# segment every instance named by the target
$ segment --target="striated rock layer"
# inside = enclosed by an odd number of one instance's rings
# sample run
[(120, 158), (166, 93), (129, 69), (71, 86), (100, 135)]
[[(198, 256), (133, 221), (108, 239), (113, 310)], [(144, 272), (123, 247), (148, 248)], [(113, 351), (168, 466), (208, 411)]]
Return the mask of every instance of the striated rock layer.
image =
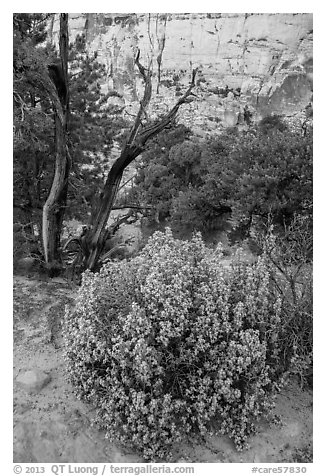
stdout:
[[(265, 14), (229, 14), (221, 13), (193, 14), (140, 14), (88, 13), (84, 14), (70, 14), (70, 40), (74, 39), (78, 34), (85, 34), (89, 51), (98, 51), (98, 59), (108, 67), (105, 87), (114, 89), (123, 94), (126, 102), (132, 104), (139, 96), (140, 78), (134, 67), (135, 52), (139, 47), (144, 65), (151, 61), (156, 95), (153, 99), (154, 110), (159, 109), (162, 102), (167, 107), (176, 100), (188, 82), (193, 68), (198, 68), (196, 93), (198, 98), (182, 112), (184, 121), (210, 130), (222, 125), (232, 126), (244, 122), (244, 108), (246, 104), (257, 118), (273, 112), (292, 116), (305, 108), (312, 100), (313, 36), (313, 17), (310, 13)], [(57, 40), (59, 29), (58, 16), (49, 27), (53, 40)]]

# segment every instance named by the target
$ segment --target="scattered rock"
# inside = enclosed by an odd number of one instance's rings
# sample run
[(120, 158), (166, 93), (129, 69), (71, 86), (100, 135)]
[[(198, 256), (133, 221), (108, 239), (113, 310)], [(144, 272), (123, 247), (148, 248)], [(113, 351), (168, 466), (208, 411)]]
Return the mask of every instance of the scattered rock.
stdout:
[(17, 383), (25, 390), (29, 393), (37, 393), (51, 381), (51, 376), (44, 372), (39, 370), (29, 370), (20, 375), (16, 379)]
[(238, 123), (239, 113), (235, 111), (231, 110), (225, 110), (224, 113), (224, 122), (227, 127), (234, 127)]
[(53, 279), (52, 277), (52, 282), (54, 283), (63, 284), (67, 284), (67, 280), (61, 277), (54, 277)]
[(18, 260), (16, 266), (19, 270), (28, 272), (34, 269), (36, 265), (36, 261), (34, 258), (30, 257), (25, 257)]
[[(62, 349), (58, 350), (52, 345), (37, 340), (36, 335), (31, 337), (32, 328), (40, 329), (47, 315), (67, 302), (67, 297), (61, 288), (54, 291), (51, 281), (41, 281), (14, 276), (14, 301), (16, 305), (15, 325), (23, 338), (14, 342), (14, 369), (15, 383), (27, 391), (16, 390), (14, 394), (14, 454), (13, 458), (15, 463), (64, 463), (68, 461), (74, 463), (110, 462), (115, 463), (145, 463), (140, 455), (105, 438), (105, 431), (99, 430), (90, 424), (96, 413), (95, 408), (76, 399), (71, 385), (65, 378), (65, 365), (62, 354)], [(172, 461), (179, 464), (208, 463), (252, 463), (253, 460), (268, 463), (293, 462), (292, 453), (306, 447), (312, 439), (312, 392), (300, 389), (295, 382), (283, 389), (276, 399), (275, 413), (283, 424), (261, 424), (256, 435), (250, 437), (250, 447), (239, 454), (235, 449), (232, 441), (224, 435), (214, 435), (209, 438), (209, 445), (196, 443), (196, 439), (179, 443), (172, 448)], [(36, 393), (52, 379), (51, 386), (43, 392)], [(298, 462), (309, 456), (299, 453), (294, 461)], [(28, 308), (33, 308), (28, 323), (25, 316)], [(43, 293), (44, 303), (35, 300), (35, 296)], [(54, 306), (47, 310), (49, 300), (54, 301)], [(68, 295), (71, 299), (75, 294), (75, 290)], [(36, 392), (32, 397), (27, 392)], [(26, 362), (30, 369), (26, 372)]]
[(260, 457), (258, 456), (260, 455), (255, 454), (253, 459), (253, 463), (260, 463), (262, 462)]

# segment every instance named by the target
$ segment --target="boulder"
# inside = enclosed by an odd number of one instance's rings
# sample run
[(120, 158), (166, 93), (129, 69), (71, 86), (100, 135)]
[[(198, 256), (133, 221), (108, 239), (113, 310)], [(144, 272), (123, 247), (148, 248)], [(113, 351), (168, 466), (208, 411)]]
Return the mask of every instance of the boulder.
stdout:
[(239, 118), (239, 113), (233, 110), (225, 110), (224, 113), (224, 123), (226, 127), (233, 127), (237, 125)]
[(18, 375), (16, 379), (18, 385), (29, 393), (37, 393), (48, 384), (51, 380), (51, 376), (40, 370), (37, 369), (33, 370), (29, 370), (23, 373)]
[(29, 257), (24, 257), (20, 259), (16, 262), (16, 268), (21, 271), (29, 272), (33, 270), (35, 267), (37, 263), (35, 259), (31, 257), (27, 256)]

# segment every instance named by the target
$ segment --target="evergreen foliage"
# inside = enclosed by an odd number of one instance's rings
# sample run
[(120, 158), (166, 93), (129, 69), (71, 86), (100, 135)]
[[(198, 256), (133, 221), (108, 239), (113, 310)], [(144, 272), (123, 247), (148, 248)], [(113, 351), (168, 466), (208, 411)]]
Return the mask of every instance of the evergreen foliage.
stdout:
[(41, 217), (42, 207), (48, 193), (52, 177), (54, 164), (54, 131), (51, 105), (43, 91), (38, 86), (38, 78), (47, 76), (47, 64), (53, 60), (55, 53), (51, 47), (43, 44), (46, 37), (45, 27), (47, 15), (43, 14), (14, 14), (13, 19), (14, 32), (13, 59), (13, 100), (14, 149), (13, 186), (14, 212), (14, 220), (24, 228), (24, 233), (14, 234), (18, 240), (17, 255), (32, 252), (41, 255), (41, 242), (36, 247), (41, 228)]
[[(170, 140), (169, 136), (160, 136), (149, 151), (143, 154), (143, 161), (137, 178), (138, 188), (135, 193), (146, 203), (154, 207), (159, 218), (165, 220), (176, 230), (181, 228), (196, 229), (202, 232), (221, 228), (225, 225), (224, 217), (229, 218), (231, 210), (233, 220), (238, 223), (245, 222), (250, 226), (254, 215), (260, 222), (266, 222), (270, 215), (274, 222), (282, 225), (290, 223), (295, 214), (312, 215), (312, 131), (308, 131), (304, 136), (300, 133), (289, 130), (279, 118), (271, 117), (264, 120), (256, 127), (244, 132), (231, 131), (207, 140), (199, 140), (189, 134), (185, 137), (176, 135), (178, 127)], [(149, 218), (155, 217), (155, 210)]]
[(85, 36), (77, 36), (74, 45), (71, 45), (69, 61), (70, 65), (70, 89), (71, 105), (69, 139), (69, 148), (73, 165), (70, 182), (70, 187), (68, 199), (68, 217), (72, 217), (87, 221), (94, 204), (94, 198), (98, 197), (98, 192), (102, 187), (107, 171), (110, 153), (114, 139), (120, 145), (124, 138), (123, 130), (128, 126), (121, 114), (122, 109), (108, 101), (109, 97), (120, 96), (116, 92), (109, 89), (105, 94), (102, 87), (106, 77), (105, 66), (97, 61), (97, 56), (96, 52), (90, 55), (86, 52)]
[[(24, 227), (24, 233), (15, 233), (17, 259), (24, 254), (36, 254), (41, 260), (42, 252), (41, 234), (42, 224), (42, 209), (48, 195), (53, 180), (55, 153), (54, 147), (55, 133), (52, 106), (46, 94), (40, 86), (39, 77), (49, 77), (49, 66), (58, 62), (57, 54), (54, 47), (46, 43), (46, 14), (15, 14), (13, 18), (14, 32), (14, 221)], [(107, 103), (108, 98), (116, 94), (113, 90), (103, 94), (101, 86), (106, 76), (105, 68), (96, 60), (96, 54), (91, 56), (86, 54), (85, 37), (77, 37), (75, 43), (70, 45), (69, 63), (70, 111), (68, 138), (68, 147), (72, 168), (69, 184), (66, 217), (88, 220), (92, 207), (92, 202), (103, 182), (109, 154), (115, 137), (118, 143), (124, 139), (122, 131), (126, 124), (121, 118), (121, 111), (115, 106)], [(121, 137), (116, 138), (118, 131)]]

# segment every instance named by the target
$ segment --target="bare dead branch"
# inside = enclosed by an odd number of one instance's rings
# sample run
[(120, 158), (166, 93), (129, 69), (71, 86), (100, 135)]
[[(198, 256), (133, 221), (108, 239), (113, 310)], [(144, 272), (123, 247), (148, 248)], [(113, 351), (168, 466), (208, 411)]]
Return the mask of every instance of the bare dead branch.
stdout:
[(136, 64), (143, 78), (145, 83), (147, 78), (146, 71), (144, 67), (140, 62), (139, 60), (140, 56), (140, 49), (138, 49), (135, 60), (135, 64)]
[(131, 181), (136, 177), (136, 174), (135, 174), (127, 180), (120, 186), (118, 191), (120, 191), (122, 189)]
[(142, 100), (140, 101), (140, 105), (138, 113), (133, 127), (129, 135), (127, 143), (127, 147), (131, 145), (135, 139), (138, 133), (141, 126), (141, 121), (143, 114), (145, 114), (148, 105), (151, 99), (152, 91), (151, 73), (150, 68), (146, 73), (146, 70), (139, 60), (140, 54), (139, 48), (136, 56), (135, 63), (139, 70), (145, 84), (144, 87), (144, 91)]
[(151, 50), (152, 52), (154, 47), (150, 31), (150, 23), (151, 19), (151, 15), (149, 12), (148, 16), (148, 20), (147, 25), (148, 35), (151, 47)]
[(195, 86), (195, 78), (197, 70), (192, 71), (192, 79), (188, 88), (170, 111), (153, 125), (143, 128), (142, 125), (142, 118), (145, 113), (151, 98), (152, 91), (151, 72), (150, 67), (147, 71), (139, 61), (140, 55), (140, 51), (138, 50), (135, 61), (141, 75), (145, 83), (143, 97), (141, 101), (137, 116), (126, 143), (122, 150), (120, 155), (115, 161), (111, 167), (106, 179), (101, 196), (98, 208), (92, 217), (92, 224), (84, 240), (88, 243), (89, 252), (85, 265), (90, 270), (95, 270), (106, 241), (106, 240), (114, 235), (116, 231), (122, 223), (130, 222), (130, 220), (137, 221), (137, 215), (135, 210), (129, 207), (129, 211), (126, 215), (119, 219), (107, 229), (106, 225), (118, 193), (123, 173), (127, 166), (135, 160), (143, 151), (147, 141), (170, 125), (173, 121), (181, 105), (188, 102)]
[(137, 141), (140, 147), (143, 147), (148, 140), (166, 128), (170, 124), (172, 123), (175, 118), (178, 111), (181, 105), (187, 103), (189, 98), (192, 94), (192, 91), (195, 86), (195, 80), (197, 69), (192, 70), (192, 79), (190, 84), (186, 92), (180, 98), (174, 106), (161, 120), (157, 122), (153, 125), (146, 128), (141, 132)]
[(138, 116), (135, 114), (133, 114), (127, 111), (127, 110), (123, 111), (126, 112), (124, 113), (131, 117), (135, 118)]
[(108, 232), (108, 236), (113, 236), (117, 231), (120, 227), (121, 225), (125, 223), (130, 224), (130, 219), (133, 218), (132, 221), (133, 224), (136, 220), (137, 222), (138, 217), (135, 216), (135, 212), (131, 208), (127, 214), (117, 218), (115, 222), (109, 227)]
[(113, 210), (127, 209), (144, 210), (150, 210), (155, 208), (151, 206), (150, 206), (132, 205), (126, 204), (124, 205), (118, 206), (113, 206), (112, 209)]
[(19, 94), (15, 91), (13, 91), (14, 96), (16, 99), (20, 104), (21, 118), (21, 122), (23, 122), (25, 118), (24, 110), (28, 108), (25, 102)]
[(142, 113), (147, 110), (146, 109), (151, 99), (152, 92), (151, 71), (151, 62), (147, 71), (146, 70), (139, 60), (140, 53), (139, 49), (138, 52), (135, 63), (137, 66), (143, 78), (144, 82), (144, 92), (142, 100), (140, 102), (141, 109), (141, 113)]
[(166, 33), (167, 15), (165, 15), (164, 19), (163, 34), (161, 38), (159, 38), (158, 33), (158, 26), (159, 14), (157, 14), (156, 21), (156, 33), (159, 52), (157, 57), (158, 71), (157, 93), (158, 94), (159, 92), (159, 88), (161, 80), (161, 75), (162, 57), (165, 46), (166, 38)]

